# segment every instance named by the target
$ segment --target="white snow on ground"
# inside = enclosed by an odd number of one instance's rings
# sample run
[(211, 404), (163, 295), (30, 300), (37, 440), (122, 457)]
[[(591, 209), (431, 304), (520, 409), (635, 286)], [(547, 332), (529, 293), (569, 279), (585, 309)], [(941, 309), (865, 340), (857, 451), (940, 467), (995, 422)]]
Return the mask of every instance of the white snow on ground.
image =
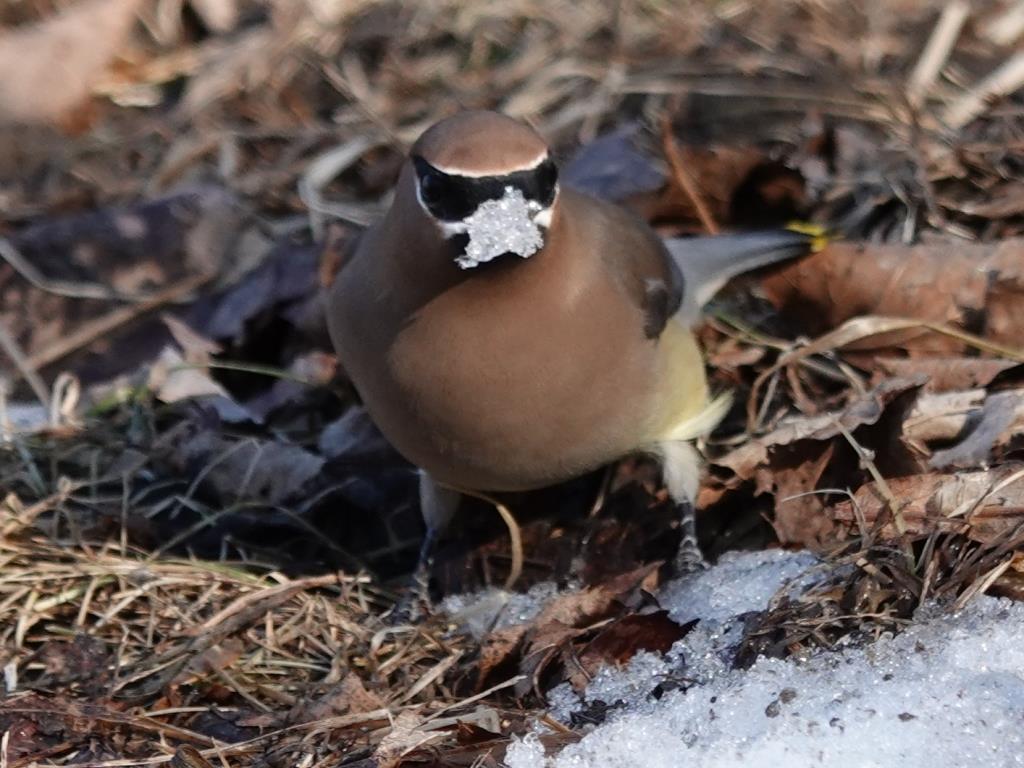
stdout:
[(497, 589), (488, 589), (461, 595), (446, 596), (439, 609), (475, 638), (481, 639), (491, 631), (530, 621), (537, 616), (547, 603), (559, 593), (557, 586), (551, 583), (545, 582), (534, 585), (526, 594)]
[[(584, 695), (586, 700), (626, 701), (626, 706), (556, 757), (547, 757), (533, 735), (510, 746), (506, 760), (509, 768), (664, 768), (679, 766), (734, 768), (825, 766), (832, 768), (952, 768), (972, 764), (991, 766), (1024, 766), (1024, 604), (981, 597), (957, 615), (926, 608), (905, 632), (862, 647), (817, 652), (802, 660), (760, 660), (749, 670), (731, 670), (730, 650), (741, 634), (737, 615), (761, 608), (782, 584), (807, 570), (814, 560), (805, 555), (765, 552), (730, 556), (706, 572), (666, 587), (660, 599), (678, 621), (701, 618), (701, 623), (664, 658), (641, 652), (624, 669), (599, 672)], [(566, 684), (551, 692), (552, 715), (563, 720), (582, 703)], [(676, 691), (655, 700), (646, 694), (670, 674), (698, 681), (684, 692)]]

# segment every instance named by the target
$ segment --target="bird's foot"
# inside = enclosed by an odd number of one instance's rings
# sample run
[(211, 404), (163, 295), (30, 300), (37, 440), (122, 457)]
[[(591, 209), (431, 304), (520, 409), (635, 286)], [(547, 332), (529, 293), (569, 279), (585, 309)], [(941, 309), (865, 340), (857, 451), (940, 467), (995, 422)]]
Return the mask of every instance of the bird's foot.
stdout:
[(393, 626), (417, 623), (432, 615), (434, 607), (429, 593), (429, 573), (421, 573), (419, 567), (401, 594), (394, 607), (387, 617), (388, 623)]
[(433, 603), (431, 599), (429, 585), (439, 534), (435, 529), (428, 529), (421, 547), (417, 564), (407, 587), (402, 594), (388, 617), (389, 623), (395, 625), (414, 623), (429, 617), (433, 612)]
[(707, 562), (704, 558), (698, 542), (696, 531), (696, 515), (695, 510), (691, 502), (685, 501), (677, 505), (682, 535), (680, 545), (675, 558), (673, 571), (678, 576), (693, 574), (705, 570), (709, 567)]

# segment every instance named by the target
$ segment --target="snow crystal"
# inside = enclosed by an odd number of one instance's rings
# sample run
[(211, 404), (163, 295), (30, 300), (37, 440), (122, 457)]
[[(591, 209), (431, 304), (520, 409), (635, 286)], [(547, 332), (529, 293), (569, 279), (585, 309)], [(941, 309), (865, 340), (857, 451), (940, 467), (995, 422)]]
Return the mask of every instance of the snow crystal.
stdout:
[(519, 189), (507, 185), (502, 198), (481, 203), (473, 214), (464, 220), (469, 240), (464, 253), (455, 260), (462, 269), (468, 269), (496, 258), (506, 253), (513, 253), (526, 258), (537, 252), (544, 244), (540, 230), (532, 216), (540, 211), (539, 204), (528, 202)]
[(622, 702), (628, 706), (642, 703), (650, 692), (668, 676), (674, 665), (672, 659), (656, 653), (642, 651), (635, 654), (622, 669), (607, 665), (596, 673), (584, 693), (584, 700), (588, 702), (599, 701), (610, 703)]
[(505, 763), (508, 768), (530, 768), (543, 763), (544, 755), (544, 749), (538, 737), (534, 734), (529, 734), (520, 739), (514, 739), (506, 750)]

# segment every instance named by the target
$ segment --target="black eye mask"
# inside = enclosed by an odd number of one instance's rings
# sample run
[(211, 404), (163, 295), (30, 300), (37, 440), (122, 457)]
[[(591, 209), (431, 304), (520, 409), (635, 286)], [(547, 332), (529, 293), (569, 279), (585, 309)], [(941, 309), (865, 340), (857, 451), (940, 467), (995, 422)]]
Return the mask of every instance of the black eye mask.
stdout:
[(420, 156), (412, 156), (419, 183), (420, 197), (431, 214), (440, 221), (459, 222), (471, 215), (482, 202), (503, 198), (507, 187), (518, 189), (527, 201), (534, 201), (544, 208), (550, 206), (555, 196), (558, 175), (557, 168), (550, 158), (546, 159), (535, 168), (499, 176), (471, 177), (444, 173), (433, 166)]

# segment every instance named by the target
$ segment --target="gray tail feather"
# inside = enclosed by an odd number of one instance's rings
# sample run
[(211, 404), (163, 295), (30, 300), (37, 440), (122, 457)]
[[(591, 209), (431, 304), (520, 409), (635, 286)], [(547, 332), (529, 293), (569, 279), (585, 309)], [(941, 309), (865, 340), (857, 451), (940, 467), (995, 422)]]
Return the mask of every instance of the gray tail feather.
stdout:
[(669, 239), (664, 242), (684, 277), (684, 295), (682, 311), (687, 318), (696, 319), (704, 305), (732, 278), (749, 271), (775, 263), (806, 255), (812, 252), (816, 236), (782, 229), (729, 235)]

